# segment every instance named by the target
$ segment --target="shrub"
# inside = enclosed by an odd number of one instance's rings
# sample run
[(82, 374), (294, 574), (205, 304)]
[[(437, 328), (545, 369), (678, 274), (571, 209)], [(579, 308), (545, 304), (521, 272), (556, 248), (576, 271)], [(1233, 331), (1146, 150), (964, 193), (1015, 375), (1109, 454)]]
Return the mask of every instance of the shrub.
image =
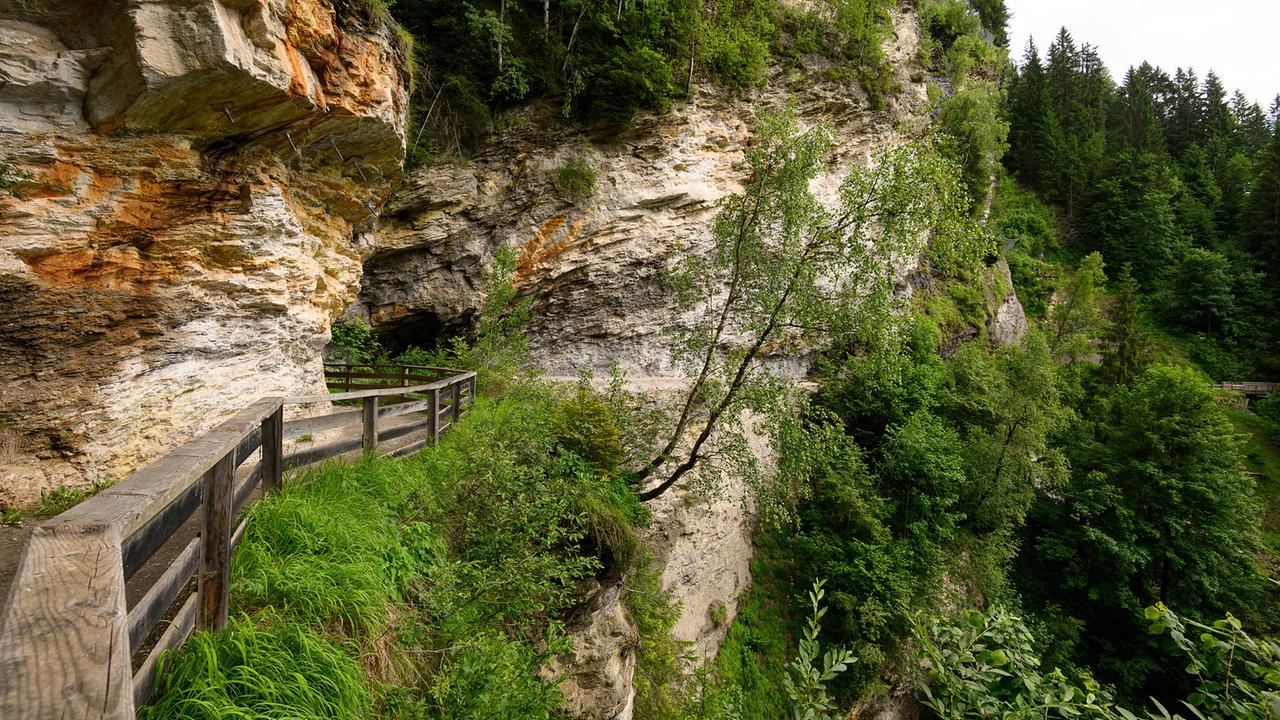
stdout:
[(552, 176), (552, 185), (562, 199), (572, 202), (580, 202), (588, 198), (593, 194), (595, 183), (597, 178), (596, 171), (585, 157), (580, 155), (574, 155), (568, 159), (564, 165), (553, 171)]
[(763, 84), (770, 57), (767, 41), (738, 24), (730, 24), (723, 27), (710, 26), (704, 30), (700, 43), (700, 53), (703, 64), (707, 71), (737, 91)]
[(362, 320), (356, 320), (335, 323), (331, 329), (330, 345), (333, 356), (337, 359), (353, 365), (371, 365), (389, 362), (389, 353), (373, 333), (369, 325)]

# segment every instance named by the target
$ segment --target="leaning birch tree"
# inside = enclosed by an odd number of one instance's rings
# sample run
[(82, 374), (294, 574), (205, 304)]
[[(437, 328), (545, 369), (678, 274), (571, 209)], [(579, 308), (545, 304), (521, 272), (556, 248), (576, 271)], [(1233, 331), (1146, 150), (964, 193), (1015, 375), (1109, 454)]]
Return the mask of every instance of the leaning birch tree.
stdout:
[(688, 371), (691, 381), (666, 444), (634, 477), (637, 487), (661, 480), (639, 495), (644, 501), (655, 499), (677, 484), (709, 456), (707, 442), (718, 430), (722, 437), (715, 444), (741, 447), (741, 434), (734, 430), (744, 410), (764, 411), (778, 399), (784, 385), (760, 364), (761, 357), (785, 342), (817, 346), (871, 331), (886, 316), (894, 295), (894, 263), (923, 256), (944, 265), (973, 261), (988, 249), (969, 216), (969, 200), (957, 168), (941, 156), (931, 139), (918, 140), (880, 154), (870, 165), (853, 170), (841, 183), (838, 206), (828, 209), (811, 191), (811, 183), (828, 165), (833, 146), (832, 132), (823, 126), (802, 130), (792, 113), (761, 113), (747, 158), (748, 174), (743, 191), (723, 199), (713, 227), (714, 249), (708, 254), (684, 253), (669, 275), (677, 306), (685, 312), (705, 311), (705, 321), (675, 331), (675, 358)]

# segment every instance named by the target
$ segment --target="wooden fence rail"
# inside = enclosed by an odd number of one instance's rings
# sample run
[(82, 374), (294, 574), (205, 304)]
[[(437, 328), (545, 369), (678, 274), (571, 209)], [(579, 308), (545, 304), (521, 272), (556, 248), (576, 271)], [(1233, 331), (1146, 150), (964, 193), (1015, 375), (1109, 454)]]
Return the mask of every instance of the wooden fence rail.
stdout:
[[(433, 367), (326, 365), (326, 384), (345, 390), (322, 395), (264, 398), (97, 495), (32, 529), (0, 620), (0, 718), (106, 718), (129, 720), (153, 692), (157, 659), (162, 652), (181, 645), (194, 629), (220, 630), (227, 621), (231, 552), (245, 532), (245, 521), (233, 521), (259, 485), (265, 495), (281, 488), (284, 471), (359, 449), (375, 453), (380, 442), (419, 432), (423, 437), (396, 449), (394, 455), (405, 455), (436, 441), (475, 399), (476, 373)], [(199, 518), (199, 536), (188, 542), (131, 608), (126, 598), (126, 582), (193, 517)], [(348, 426), (361, 428), (358, 436), (284, 455), (284, 439)], [(359, 407), (284, 422), (284, 406), (359, 400)], [(183, 602), (134, 671), (134, 661), (179, 600)], [(378, 423), (414, 413), (423, 418), (380, 429)], [(381, 401), (398, 398), (403, 401), (382, 406)]]
[(1261, 395), (1277, 391), (1277, 383), (1271, 382), (1237, 381), (1224, 381), (1211, 384), (1210, 387), (1221, 390), (1241, 392), (1250, 395)]

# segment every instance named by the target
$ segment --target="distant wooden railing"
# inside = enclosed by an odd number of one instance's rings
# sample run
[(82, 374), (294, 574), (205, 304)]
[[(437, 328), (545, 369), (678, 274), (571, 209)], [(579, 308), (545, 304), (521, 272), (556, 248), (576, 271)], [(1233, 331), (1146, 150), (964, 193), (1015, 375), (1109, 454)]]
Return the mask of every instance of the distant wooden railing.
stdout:
[(1224, 381), (1211, 384), (1210, 387), (1221, 390), (1242, 392), (1248, 395), (1260, 395), (1277, 391), (1277, 384), (1272, 382), (1259, 382)]
[[(0, 622), (0, 718), (107, 718), (130, 720), (153, 692), (157, 659), (163, 651), (180, 646), (194, 629), (221, 630), (227, 619), (231, 551), (244, 535), (245, 520), (233, 527), (233, 520), (260, 484), (265, 495), (280, 488), (284, 471), (360, 449), (374, 453), (380, 442), (422, 431), (423, 438), (397, 448), (393, 454), (405, 455), (435, 442), (472, 402), (476, 391), (476, 373), (433, 367), (325, 365), (326, 383), (343, 391), (311, 396), (264, 398), (85, 502), (35, 527), (22, 556)], [(126, 599), (126, 582), (199, 510), (199, 532), (131, 608)], [(284, 440), (359, 423), (361, 434), (284, 455)], [(284, 422), (283, 406), (358, 400), (361, 407)], [(135, 653), (141, 655), (158, 625), (195, 577), (194, 587), (134, 672)], [(423, 416), (380, 431), (379, 421), (412, 413)], [(383, 398), (399, 398), (401, 402), (379, 405)]]

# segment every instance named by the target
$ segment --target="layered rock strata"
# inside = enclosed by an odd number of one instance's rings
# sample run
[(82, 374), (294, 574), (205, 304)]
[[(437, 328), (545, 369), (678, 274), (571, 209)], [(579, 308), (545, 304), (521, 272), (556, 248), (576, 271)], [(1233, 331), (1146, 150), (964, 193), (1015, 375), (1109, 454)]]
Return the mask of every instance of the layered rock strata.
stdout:
[[(625, 133), (588, 137), (547, 108), (531, 108), (515, 114), (495, 137), (464, 164), (419, 168), (406, 176), (403, 188), (389, 202), (377, 233), (366, 238), (370, 244), (359, 301), (350, 312), (404, 344), (431, 342), (435, 334), (469, 329), (480, 304), (483, 273), (499, 246), (519, 249), (518, 283), (534, 316), (529, 331), (536, 359), (550, 373), (572, 374), (583, 363), (605, 368), (616, 362), (631, 373), (662, 376), (673, 372), (666, 328), (697, 319), (674, 317), (667, 293), (660, 286), (660, 275), (678, 253), (708, 249), (717, 200), (740, 189), (756, 109), (793, 106), (804, 123), (831, 125), (838, 139), (831, 168), (813, 184), (818, 195), (833, 202), (836, 187), (851, 167), (868, 163), (876, 151), (892, 146), (927, 123), (925, 86), (909, 77), (917, 42), (914, 14), (895, 15), (896, 37), (886, 48), (902, 88), (886, 111), (873, 111), (858, 85), (819, 81), (828, 61), (811, 56), (805, 71), (775, 70), (767, 86), (743, 98), (709, 86), (694, 85), (691, 100), (664, 114), (639, 116)], [(591, 197), (567, 200), (555, 189), (554, 178), (573, 159), (585, 160), (597, 173)], [(794, 375), (804, 371), (801, 361), (779, 358)]]
[(208, 0), (71, 2), (22, 4), (0, 19), (0, 157), (14, 194), (0, 193), (0, 372), (7, 380), (0, 388), (0, 504), (26, 504), (56, 485), (119, 478), (261, 396), (322, 389), (320, 359), (331, 319), (355, 297), (362, 262), (351, 237), (379, 206), (402, 165), (408, 84), (404, 43), (386, 20), (355, 0)]

